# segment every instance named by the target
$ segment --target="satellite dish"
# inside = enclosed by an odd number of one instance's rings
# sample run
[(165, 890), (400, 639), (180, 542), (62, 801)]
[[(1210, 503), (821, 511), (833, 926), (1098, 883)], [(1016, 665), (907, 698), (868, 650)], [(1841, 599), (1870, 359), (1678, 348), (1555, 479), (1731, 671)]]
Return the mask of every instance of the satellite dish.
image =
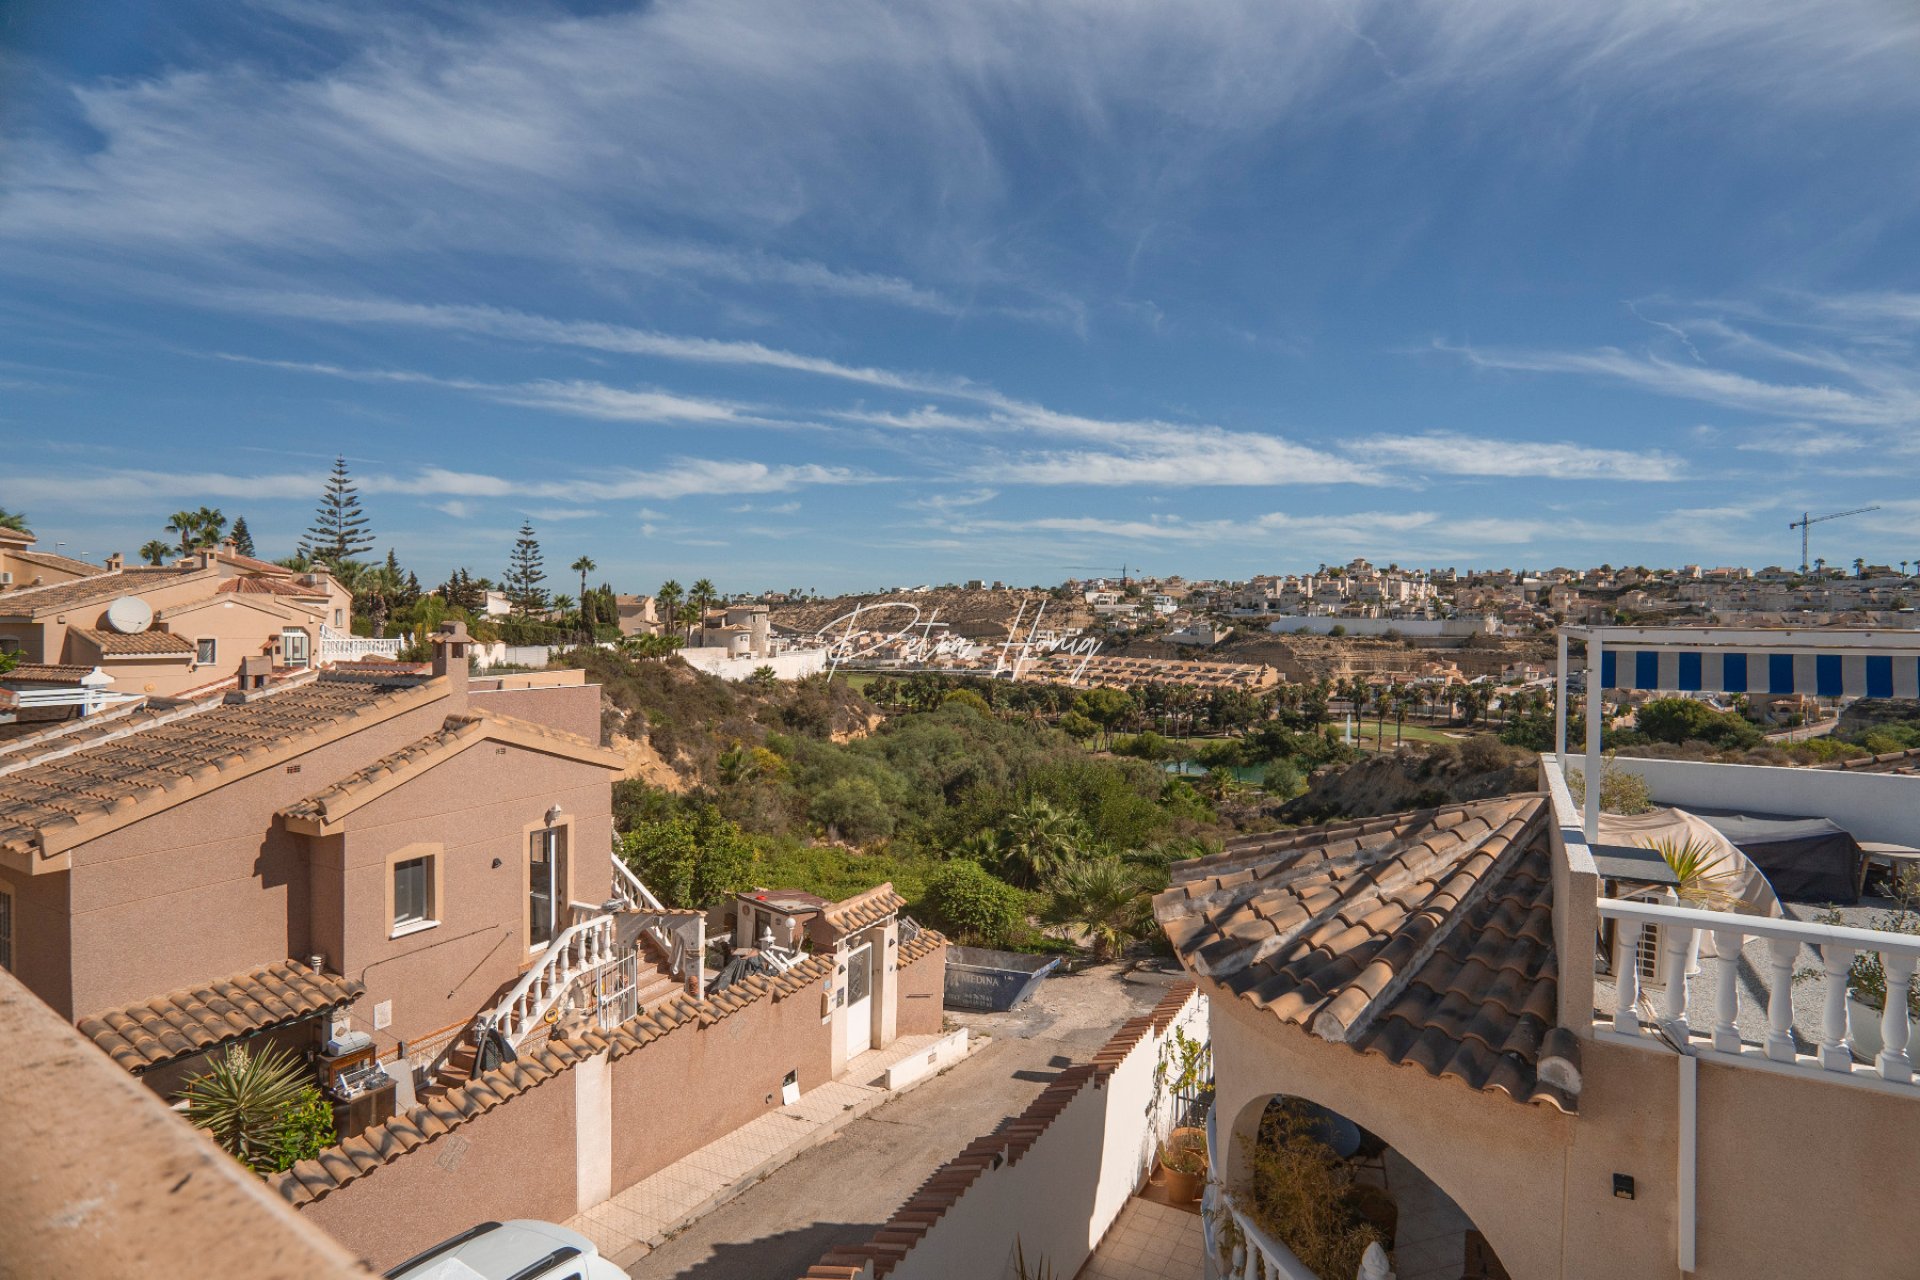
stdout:
[(115, 599), (107, 608), (106, 619), (110, 629), (122, 634), (136, 634), (146, 631), (152, 622), (152, 609), (147, 603), (137, 598), (128, 596)]

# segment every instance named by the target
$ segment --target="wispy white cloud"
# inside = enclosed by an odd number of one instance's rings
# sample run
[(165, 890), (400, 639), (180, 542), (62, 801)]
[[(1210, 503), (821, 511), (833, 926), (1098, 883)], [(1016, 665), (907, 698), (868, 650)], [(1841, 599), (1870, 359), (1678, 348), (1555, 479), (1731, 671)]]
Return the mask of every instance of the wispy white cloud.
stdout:
[(1673, 481), (1686, 477), (1686, 465), (1681, 458), (1661, 450), (1638, 451), (1607, 449), (1562, 442), (1534, 442), (1440, 432), (1413, 435), (1378, 435), (1353, 442), (1347, 450), (1358, 457), (1411, 467), (1427, 473), (1462, 476), (1639, 481)]
[(358, 369), (323, 363), (264, 359), (227, 353), (215, 353), (221, 360), (366, 383), (428, 386), (477, 394), (501, 403), (616, 421), (713, 425), (728, 424), (775, 425), (774, 421), (755, 414), (750, 407), (733, 402), (680, 395), (649, 388), (622, 388), (584, 379), (545, 379), (509, 384), (443, 377), (418, 371), (387, 369)]
[(1853, 387), (1773, 381), (1726, 369), (1678, 362), (1653, 353), (1638, 354), (1611, 347), (1588, 351), (1499, 349), (1440, 346), (1477, 368), (1503, 371), (1586, 375), (1635, 386), (1657, 394), (1770, 415), (1813, 419), (1834, 424), (1882, 427), (1906, 426), (1920, 420), (1920, 391), (1910, 386)]
[[(429, 505), (459, 519), (484, 510), (480, 500), (548, 500), (574, 504), (603, 501), (783, 493), (809, 487), (860, 485), (885, 482), (885, 476), (855, 468), (814, 464), (771, 464), (750, 460), (677, 458), (646, 469), (604, 468), (587, 477), (560, 479), (510, 477), (431, 466), (408, 472), (357, 473), (355, 483), (363, 494), (441, 499)], [(327, 476), (324, 470), (247, 475), (215, 472), (171, 472), (132, 468), (8, 475), (6, 489), (11, 502), (54, 508), (160, 510), (184, 501), (308, 499), (321, 490)]]

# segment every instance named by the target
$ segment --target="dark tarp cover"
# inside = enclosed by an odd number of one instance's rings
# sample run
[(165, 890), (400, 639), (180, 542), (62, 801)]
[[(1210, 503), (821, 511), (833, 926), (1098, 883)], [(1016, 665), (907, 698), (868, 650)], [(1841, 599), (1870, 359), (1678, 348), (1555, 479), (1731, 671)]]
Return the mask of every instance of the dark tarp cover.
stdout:
[(1850, 833), (1828, 819), (1693, 809), (1695, 813), (1715, 828), (1753, 861), (1767, 877), (1781, 901), (1855, 904), (1862, 851)]

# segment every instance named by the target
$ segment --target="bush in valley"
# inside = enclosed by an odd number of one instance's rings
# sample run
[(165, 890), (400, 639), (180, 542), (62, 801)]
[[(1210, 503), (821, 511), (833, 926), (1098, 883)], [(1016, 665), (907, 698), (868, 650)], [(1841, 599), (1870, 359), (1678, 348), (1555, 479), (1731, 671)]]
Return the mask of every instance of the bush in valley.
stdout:
[(696, 803), (656, 818), (644, 820), (623, 836), (623, 856), (638, 877), (670, 907), (704, 907), (732, 893), (751, 887), (754, 847), (743, 831), (709, 803)]
[(971, 861), (959, 860), (949, 863), (936, 873), (927, 886), (928, 909), (933, 918), (961, 941), (1000, 947), (1013, 939), (1024, 926), (1027, 910), (1027, 895)]
[(1261, 789), (1278, 799), (1286, 800), (1298, 795), (1305, 789), (1306, 782), (1298, 767), (1288, 760), (1274, 760), (1268, 765), (1262, 776)]
[(1653, 699), (1642, 705), (1635, 718), (1638, 731), (1651, 741), (1673, 743), (1700, 741), (1721, 749), (1746, 749), (1760, 745), (1765, 738), (1758, 727), (1737, 712), (1720, 712), (1697, 700), (1677, 697)]
[(1491, 772), (1507, 768), (1516, 762), (1516, 752), (1500, 740), (1485, 736), (1470, 736), (1459, 742), (1456, 748), (1463, 767), (1475, 772)]

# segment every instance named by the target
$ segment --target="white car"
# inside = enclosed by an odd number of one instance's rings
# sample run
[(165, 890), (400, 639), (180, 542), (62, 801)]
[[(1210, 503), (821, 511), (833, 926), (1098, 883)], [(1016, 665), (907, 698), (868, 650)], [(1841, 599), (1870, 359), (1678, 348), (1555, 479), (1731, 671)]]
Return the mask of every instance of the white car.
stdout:
[(629, 1280), (627, 1273), (599, 1255), (596, 1247), (586, 1236), (538, 1219), (481, 1223), (386, 1271), (384, 1280)]

